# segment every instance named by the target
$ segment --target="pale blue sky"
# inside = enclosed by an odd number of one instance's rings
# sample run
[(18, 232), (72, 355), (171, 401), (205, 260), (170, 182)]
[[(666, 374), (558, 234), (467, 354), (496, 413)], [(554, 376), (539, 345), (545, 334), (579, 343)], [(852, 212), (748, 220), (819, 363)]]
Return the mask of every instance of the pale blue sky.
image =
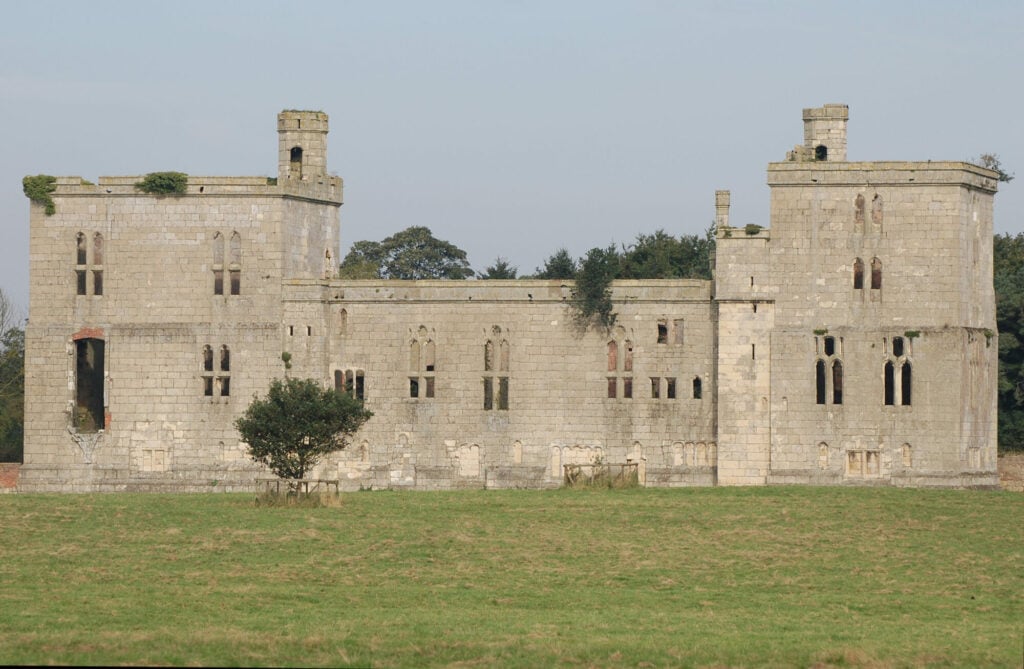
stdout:
[(714, 189), (731, 189), (733, 224), (769, 223), (765, 166), (802, 141), (801, 108), (835, 102), (850, 104), (849, 155), (850, 160), (960, 160), (995, 151), (1020, 179), (1004, 186), (996, 201), (996, 231), (1016, 233), (1024, 228), (1024, 2), (685, 2), (226, 2), (222, 1), (7, 3), (0, 29), (0, 118), (8, 132), (0, 158), (0, 287), (28, 311), (28, 202), (21, 192), (21, 176), (39, 173), (95, 177), (175, 170), (198, 175), (273, 175), (276, 171), (276, 113), (283, 108), (320, 109), (330, 114), (329, 169), (346, 179), (346, 203), (342, 210), (343, 251), (355, 240), (381, 238), (411, 225), (424, 225), (467, 251), (473, 267), (481, 270), (500, 254), (528, 273), (562, 245), (575, 255), (662, 228), (674, 234), (703, 232), (714, 216)]

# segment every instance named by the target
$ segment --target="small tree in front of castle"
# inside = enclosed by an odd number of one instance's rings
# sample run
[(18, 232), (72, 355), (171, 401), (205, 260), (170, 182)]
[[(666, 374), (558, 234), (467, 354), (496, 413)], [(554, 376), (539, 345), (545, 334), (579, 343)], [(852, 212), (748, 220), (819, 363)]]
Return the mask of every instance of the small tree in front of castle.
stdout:
[(235, 426), (248, 448), (250, 457), (284, 479), (302, 479), (325, 455), (344, 449), (352, 436), (372, 415), (359, 400), (346, 393), (323, 387), (315, 379), (274, 379), (265, 398), (256, 397), (240, 418), (235, 421)]

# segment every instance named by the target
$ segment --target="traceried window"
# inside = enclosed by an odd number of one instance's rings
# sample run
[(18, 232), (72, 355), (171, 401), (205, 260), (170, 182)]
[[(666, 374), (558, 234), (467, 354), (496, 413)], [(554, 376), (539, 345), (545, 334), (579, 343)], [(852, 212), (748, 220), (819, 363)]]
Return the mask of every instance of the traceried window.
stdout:
[(498, 410), (507, 411), (509, 407), (509, 388), (510, 346), (508, 340), (503, 338), (501, 326), (494, 325), (491, 334), (493, 338), (486, 341), (484, 347), (483, 405), (484, 410)]
[(912, 340), (897, 336), (892, 338), (890, 343), (883, 339), (883, 351), (887, 357), (883, 365), (883, 403), (887, 406), (909, 406), (912, 402), (912, 377), (911, 346)]
[(428, 338), (427, 329), (421, 326), (419, 335), (409, 342), (409, 397), (415, 399), (433, 399), (435, 395), (436, 347), (433, 339)]
[(202, 371), (201, 375), (204, 397), (229, 397), (231, 393), (231, 356), (229, 346), (223, 345), (215, 350), (211, 345), (204, 345), (202, 352)]
[(334, 387), (336, 391), (344, 393), (360, 400), (365, 400), (366, 395), (365, 372), (361, 369), (349, 368), (347, 369), (338, 369), (334, 371)]
[(815, 399), (817, 404), (822, 405), (830, 404), (839, 405), (843, 404), (843, 384), (842, 339), (831, 336), (815, 337), (816, 358), (814, 366), (815, 390)]
[(91, 240), (92, 252), (90, 257), (89, 250), (89, 238), (83, 233), (79, 232), (76, 236), (76, 251), (75, 278), (76, 294), (80, 296), (92, 295), (97, 296), (102, 296), (104, 292), (103, 270), (104, 254), (104, 240), (102, 234), (98, 232), (94, 233)]
[[(627, 339), (620, 342), (615, 338), (607, 343), (607, 398), (612, 399), (620, 398), (625, 399), (631, 399), (633, 395), (632, 379), (633, 367), (633, 343)], [(660, 393), (660, 378), (659, 380), (659, 395)]]

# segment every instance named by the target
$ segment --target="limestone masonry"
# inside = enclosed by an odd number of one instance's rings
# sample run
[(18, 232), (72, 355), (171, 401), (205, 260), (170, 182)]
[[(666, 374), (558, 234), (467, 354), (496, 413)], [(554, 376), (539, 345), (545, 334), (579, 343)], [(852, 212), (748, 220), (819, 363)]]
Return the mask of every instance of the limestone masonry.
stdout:
[(771, 228), (729, 226), (729, 191), (716, 192), (717, 250), (713, 280), (618, 281), (613, 285), (618, 324), (612, 332), (576, 332), (567, 308), (572, 282), (539, 280), (481, 281), (350, 281), (337, 279), (342, 180), (327, 173), (327, 114), (289, 110), (278, 115), (278, 177), (190, 177), (183, 196), (154, 196), (133, 188), (140, 177), (58, 178), (53, 216), (31, 204), (30, 320), (27, 328), (25, 458), (18, 489), (35, 491), (250, 490), (265, 472), (249, 461), (232, 421), (278, 376), (310, 377), (364, 398), (374, 415), (347, 449), (319, 465), (313, 477), (340, 480), (342, 488), (550, 487), (561, 484), (564, 464), (636, 462), (643, 485), (875, 484), (907, 486), (996, 486), (996, 342), (992, 269), (994, 172), (965, 162), (846, 162), (846, 105), (803, 110), (804, 142), (769, 168)]

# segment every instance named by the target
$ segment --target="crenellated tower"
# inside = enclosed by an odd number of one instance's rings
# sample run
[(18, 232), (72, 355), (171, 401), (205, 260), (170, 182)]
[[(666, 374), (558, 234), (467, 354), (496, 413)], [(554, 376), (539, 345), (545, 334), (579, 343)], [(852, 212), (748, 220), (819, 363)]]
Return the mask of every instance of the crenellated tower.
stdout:
[(327, 174), (327, 150), (328, 116), (325, 112), (315, 111), (288, 110), (278, 113), (279, 152), (279, 181), (312, 181)]

